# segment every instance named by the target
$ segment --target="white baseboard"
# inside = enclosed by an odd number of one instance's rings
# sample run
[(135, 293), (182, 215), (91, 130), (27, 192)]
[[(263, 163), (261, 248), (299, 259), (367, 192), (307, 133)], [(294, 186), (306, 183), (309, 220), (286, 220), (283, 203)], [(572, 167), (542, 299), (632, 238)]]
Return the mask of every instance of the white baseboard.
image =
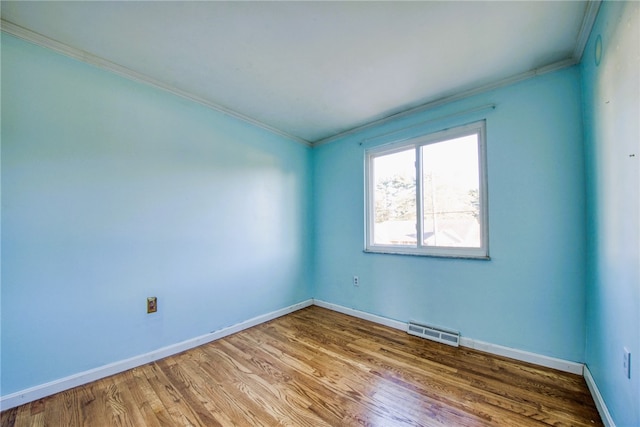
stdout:
[[(465, 337), (460, 337), (460, 345), (466, 347), (501, 356), (563, 371), (584, 376), (586, 382), (603, 422), (606, 427), (616, 427), (614, 422), (587, 366), (581, 363), (560, 359), (516, 349), (489, 343)], [(400, 330), (407, 330), (407, 323), (395, 320), (320, 300), (314, 299), (312, 304), (318, 306)]]
[(463, 346), (481, 351), (541, 366), (579, 375), (583, 375), (584, 364), (580, 363), (552, 357), (526, 351), (489, 343), (461, 336), (460, 343)]
[[(485, 352), (518, 360), (575, 374), (583, 375), (583, 364), (571, 361), (564, 360), (516, 349), (489, 343), (461, 336), (460, 341), (460, 345), (466, 347), (479, 350)], [(316, 299), (314, 299), (312, 304), (325, 308), (397, 329), (402, 330), (407, 330), (407, 323), (364, 312), (335, 304)]]
[(344, 314), (350, 315), (362, 319), (393, 328), (406, 331), (407, 327), (407, 323), (387, 318), (361, 311), (316, 299), (313, 299), (313, 305), (314, 305)]
[(238, 332), (312, 305), (314, 300), (310, 299), (263, 315), (255, 317), (234, 325), (144, 354), (76, 374), (14, 393), (0, 397), (0, 410), (9, 409), (79, 386), (149, 363), (196, 347), (219, 339)]
[[(407, 323), (316, 299), (310, 299), (305, 301), (265, 314), (219, 330), (147, 353), (63, 378), (4, 396), (0, 397), (0, 410), (6, 410), (24, 404), (82, 385), (176, 354), (219, 339), (301, 309), (309, 306), (314, 305), (359, 318), (396, 329), (406, 331)], [(465, 337), (461, 337), (460, 344), (466, 347), (510, 358), (581, 375), (583, 374), (583, 364), (559, 359), (475, 340)], [(611, 420), (593, 379), (585, 368), (584, 374), (602, 417), (606, 419), (604, 414)], [(615, 426), (610, 420), (610, 426)]]
[(615, 424), (610, 414), (602, 396), (595, 382), (595, 381), (588, 368), (585, 364), (584, 371), (584, 377), (586, 382), (594, 401), (604, 425), (607, 427), (615, 427)]

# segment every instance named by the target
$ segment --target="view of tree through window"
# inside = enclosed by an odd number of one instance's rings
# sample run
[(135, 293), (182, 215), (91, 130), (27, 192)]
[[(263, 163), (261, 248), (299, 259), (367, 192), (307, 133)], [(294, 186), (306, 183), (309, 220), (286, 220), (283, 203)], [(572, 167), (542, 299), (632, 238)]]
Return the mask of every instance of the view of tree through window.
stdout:
[(412, 149), (374, 158), (375, 180), (375, 244), (416, 244), (416, 192), (415, 149)]
[(470, 125), (415, 140), (393, 148), (376, 150), (368, 155), (368, 175), (369, 201), (367, 249), (382, 251), (384, 247), (415, 248), (416, 253), (431, 253), (429, 248), (444, 249), (443, 255), (486, 257), (486, 218), (483, 209), (484, 192), (482, 176), (482, 162), (480, 148), (483, 143), (484, 123)]

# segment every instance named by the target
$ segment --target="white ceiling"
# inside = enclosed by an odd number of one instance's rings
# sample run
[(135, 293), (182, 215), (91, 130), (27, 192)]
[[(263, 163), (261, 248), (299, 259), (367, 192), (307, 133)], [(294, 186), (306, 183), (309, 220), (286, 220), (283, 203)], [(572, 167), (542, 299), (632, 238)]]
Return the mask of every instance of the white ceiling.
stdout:
[(449, 2), (418, 1), (414, 2), (238, 2), (133, 2), (1, 2), (3, 30), (42, 41), (38, 34), (72, 48), (66, 50), (73, 52), (95, 63), (106, 60), (118, 71), (128, 73), (225, 111), (308, 142), (316, 142), (412, 108), (486, 86), (547, 66), (575, 62), (581, 54), (586, 33), (590, 30), (587, 1)]

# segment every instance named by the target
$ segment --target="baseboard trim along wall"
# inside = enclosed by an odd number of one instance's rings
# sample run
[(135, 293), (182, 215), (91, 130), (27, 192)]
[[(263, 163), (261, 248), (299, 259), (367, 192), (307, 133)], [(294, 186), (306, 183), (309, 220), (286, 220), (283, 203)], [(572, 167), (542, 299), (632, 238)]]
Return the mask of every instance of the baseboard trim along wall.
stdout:
[[(583, 375), (583, 364), (571, 361), (564, 360), (516, 349), (489, 343), (461, 336), (459, 345), (496, 355), (555, 369), (579, 375)], [(407, 323), (364, 312), (335, 304), (329, 303), (317, 299), (313, 299), (313, 304), (325, 308), (397, 329), (406, 331), (407, 327)]]
[(606, 427), (616, 427), (616, 426), (610, 414), (602, 396), (588, 367), (585, 364), (584, 371), (584, 378), (596, 405), (598, 411), (602, 419), (603, 423)]
[(460, 337), (460, 345), (466, 347), (493, 354), (545, 367), (556, 369), (562, 371), (579, 375), (583, 375), (584, 364), (551, 357), (512, 348), (489, 343), (465, 337)]
[(0, 410), (10, 409), (36, 400), (122, 372), (191, 349), (277, 318), (312, 305), (314, 300), (308, 300), (262, 315), (255, 317), (234, 325), (172, 345), (164, 347), (154, 351), (83, 372), (4, 396), (0, 397)]
[(396, 329), (406, 331), (407, 327), (407, 323), (391, 319), (350, 308), (316, 299), (313, 299), (313, 305), (314, 305), (344, 314), (366, 320)]
[[(586, 382), (603, 422), (606, 427), (616, 427), (614, 422), (591, 374), (587, 366), (583, 364), (524, 351), (481, 341), (461, 336), (460, 339), (460, 345), (466, 347), (493, 354), (513, 359), (559, 370), (583, 376)], [(391, 319), (320, 300), (314, 299), (312, 304), (328, 309), (401, 330), (406, 330), (407, 323)]]
[[(310, 306), (314, 305), (403, 331), (407, 329), (407, 323), (316, 299), (309, 299), (299, 303), (259, 316), (225, 328), (144, 354), (73, 375), (17, 392), (0, 398), (0, 410), (6, 410), (79, 386), (191, 349)], [(616, 427), (589, 371), (583, 364), (550, 357), (472, 339), (461, 336), (460, 345), (489, 353), (584, 376), (604, 423), (608, 427)]]

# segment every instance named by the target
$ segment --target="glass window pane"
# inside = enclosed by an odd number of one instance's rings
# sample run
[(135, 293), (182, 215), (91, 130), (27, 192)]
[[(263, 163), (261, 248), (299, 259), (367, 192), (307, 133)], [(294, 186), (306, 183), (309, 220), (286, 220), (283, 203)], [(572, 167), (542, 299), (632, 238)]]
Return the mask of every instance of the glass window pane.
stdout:
[(407, 150), (386, 155), (377, 156), (372, 159), (374, 192), (373, 200), (374, 214), (373, 243), (387, 245), (407, 245), (416, 246), (416, 184), (415, 161), (415, 147)]
[(481, 244), (479, 193), (478, 136), (472, 135), (431, 144), (422, 147), (423, 195), (423, 245), (427, 246), (479, 248)]

